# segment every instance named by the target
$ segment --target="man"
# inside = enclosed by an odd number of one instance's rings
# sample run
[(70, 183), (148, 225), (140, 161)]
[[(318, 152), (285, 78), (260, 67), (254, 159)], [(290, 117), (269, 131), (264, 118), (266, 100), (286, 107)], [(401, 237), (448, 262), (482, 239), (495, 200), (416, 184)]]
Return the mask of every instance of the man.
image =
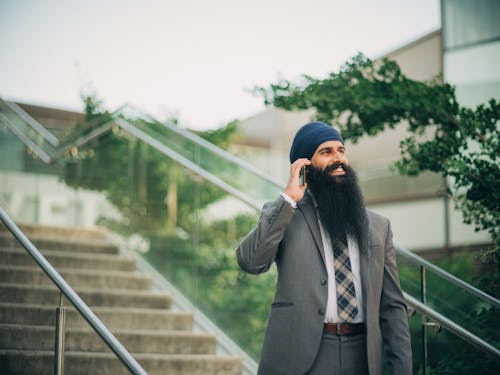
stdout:
[[(300, 127), (293, 141), (290, 153), (290, 177), (284, 193), (274, 202), (266, 203), (257, 226), (250, 232), (237, 249), (238, 264), (246, 271), (255, 274), (266, 272), (275, 261), (278, 272), (278, 280), (264, 340), (258, 375), (271, 375), (382, 374), (382, 345), (392, 374), (403, 375), (412, 373), (410, 338), (405, 304), (400, 287), (390, 225), (387, 219), (365, 209), (355, 175), (348, 163), (343, 140), (337, 131), (325, 123), (313, 122)], [(306, 182), (301, 184), (299, 178), (302, 167), (307, 167)]]

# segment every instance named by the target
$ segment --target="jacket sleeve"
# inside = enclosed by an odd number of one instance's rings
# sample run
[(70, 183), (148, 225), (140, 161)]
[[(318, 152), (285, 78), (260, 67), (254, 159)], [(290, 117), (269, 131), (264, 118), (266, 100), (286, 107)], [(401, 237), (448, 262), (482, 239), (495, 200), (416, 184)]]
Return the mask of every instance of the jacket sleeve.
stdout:
[(281, 197), (276, 200), (265, 204), (261, 215), (257, 225), (243, 240), (240, 244), (237, 250), (237, 259), (238, 263), (242, 269), (250, 273), (255, 274), (265, 272), (269, 269), (276, 257), (279, 249), (279, 245), (289, 224), (293, 217), (295, 210), (292, 206)]
[(380, 324), (387, 361), (391, 374), (400, 375), (412, 374), (412, 359), (411, 342), (408, 323), (407, 313), (407, 309), (400, 286), (396, 261), (395, 252), (392, 239), (392, 231), (388, 222), (388, 230), (385, 248), (385, 255), (384, 274), (382, 291), (380, 309)]

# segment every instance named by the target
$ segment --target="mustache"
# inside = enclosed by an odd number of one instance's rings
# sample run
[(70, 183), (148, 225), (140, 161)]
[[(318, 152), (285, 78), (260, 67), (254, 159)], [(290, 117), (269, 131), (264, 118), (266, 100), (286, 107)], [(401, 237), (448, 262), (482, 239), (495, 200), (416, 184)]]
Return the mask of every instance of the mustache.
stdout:
[(343, 170), (346, 170), (346, 164), (341, 162), (334, 162), (334, 163), (326, 167), (325, 166), (324, 172), (327, 173), (328, 173), (337, 169), (340, 167), (342, 167)]

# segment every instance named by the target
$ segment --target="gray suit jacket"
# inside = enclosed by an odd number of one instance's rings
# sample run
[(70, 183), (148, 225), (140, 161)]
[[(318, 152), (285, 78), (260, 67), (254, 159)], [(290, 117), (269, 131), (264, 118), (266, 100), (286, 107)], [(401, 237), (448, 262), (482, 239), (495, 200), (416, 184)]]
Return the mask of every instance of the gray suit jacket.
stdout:
[[(318, 222), (312, 198), (306, 193), (295, 211), (282, 197), (273, 202), (266, 203), (257, 226), (250, 232), (237, 249), (237, 257), (240, 267), (246, 271), (255, 274), (266, 272), (275, 261), (278, 272), (278, 281), (265, 335), (258, 375), (303, 375), (311, 368), (321, 341), (328, 290), (324, 251)], [(367, 332), (367, 356), (370, 375), (382, 374), (382, 343), (385, 348), (386, 356), (392, 374), (404, 375), (412, 373), (411, 346), (405, 302), (400, 288), (390, 225), (387, 219), (368, 210), (369, 236), (367, 244), (360, 244), (360, 264)]]

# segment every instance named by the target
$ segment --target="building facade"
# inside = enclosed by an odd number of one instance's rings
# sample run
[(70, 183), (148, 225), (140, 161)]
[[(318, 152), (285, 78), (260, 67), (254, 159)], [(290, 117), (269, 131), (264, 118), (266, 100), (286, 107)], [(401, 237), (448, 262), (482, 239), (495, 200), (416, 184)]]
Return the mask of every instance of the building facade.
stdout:
[(443, 71), (444, 79), (455, 86), (458, 100), (462, 105), (473, 107), (485, 102), (491, 98), (500, 99), (500, 71), (498, 64), (500, 57), (500, 0), (479, 0), (475, 1), (461, 0), (441, 0), (443, 31)]

